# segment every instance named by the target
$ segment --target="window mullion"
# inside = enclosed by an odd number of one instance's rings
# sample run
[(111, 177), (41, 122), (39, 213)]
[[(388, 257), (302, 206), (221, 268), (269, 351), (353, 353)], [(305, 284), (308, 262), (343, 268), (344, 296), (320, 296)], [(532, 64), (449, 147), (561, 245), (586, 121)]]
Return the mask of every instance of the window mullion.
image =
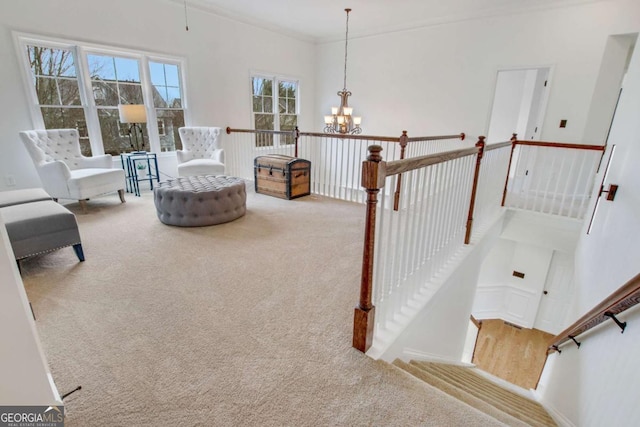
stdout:
[[(273, 113), (274, 131), (280, 131), (279, 106), (279, 82), (277, 78), (272, 79), (272, 100), (273, 104), (272, 109)], [(274, 146), (280, 146), (280, 135), (274, 135)]]
[(93, 155), (102, 155), (105, 153), (97, 110), (93, 95), (93, 91), (88, 64), (86, 51), (80, 46), (73, 47), (74, 59), (76, 64), (80, 98), (85, 114), (85, 119), (87, 123), (87, 130)]
[(149, 60), (145, 55), (140, 58), (142, 93), (147, 116), (147, 131), (149, 140), (150, 150), (157, 153), (161, 151), (160, 137), (157, 125), (157, 115), (153, 100), (153, 93), (150, 75), (149, 64)]

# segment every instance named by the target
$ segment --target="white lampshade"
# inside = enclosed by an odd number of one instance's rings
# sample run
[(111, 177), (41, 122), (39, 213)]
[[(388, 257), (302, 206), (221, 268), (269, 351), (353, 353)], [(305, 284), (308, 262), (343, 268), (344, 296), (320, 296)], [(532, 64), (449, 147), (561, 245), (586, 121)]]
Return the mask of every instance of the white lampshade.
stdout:
[(331, 109), (332, 115), (337, 115), (338, 113), (338, 107), (332, 107)]
[(145, 106), (140, 104), (129, 105), (118, 104), (119, 115), (119, 119), (121, 123), (147, 123), (146, 111)]
[(361, 117), (353, 117), (353, 124), (357, 126), (359, 126), (361, 123)]
[(325, 115), (324, 118), (325, 125), (326, 124), (331, 124), (333, 120), (333, 117), (329, 115)]
[(343, 110), (344, 115), (349, 116), (352, 114), (353, 108), (349, 107), (344, 107)]
[(337, 116), (337, 120), (338, 124), (344, 124), (345, 120), (345, 117), (343, 116)]

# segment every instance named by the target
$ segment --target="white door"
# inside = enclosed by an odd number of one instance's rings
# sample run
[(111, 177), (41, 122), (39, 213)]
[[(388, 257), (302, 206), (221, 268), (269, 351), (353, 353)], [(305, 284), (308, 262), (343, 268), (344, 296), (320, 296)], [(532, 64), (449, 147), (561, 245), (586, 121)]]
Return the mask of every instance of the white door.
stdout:
[(510, 265), (508, 284), (505, 291), (505, 305), (504, 320), (526, 328), (533, 328), (537, 312), (552, 257), (552, 250), (534, 245), (518, 242), (515, 248), (512, 261)]
[(517, 133), (520, 140), (539, 140), (544, 110), (548, 94), (548, 83), (550, 71), (548, 67), (539, 68), (508, 70), (498, 70), (495, 92), (487, 137), (488, 142), (506, 141), (510, 139), (513, 133)]
[(573, 294), (573, 256), (564, 252), (554, 251), (538, 311), (534, 325), (534, 328), (556, 335), (562, 331), (565, 327), (565, 321), (570, 305)]

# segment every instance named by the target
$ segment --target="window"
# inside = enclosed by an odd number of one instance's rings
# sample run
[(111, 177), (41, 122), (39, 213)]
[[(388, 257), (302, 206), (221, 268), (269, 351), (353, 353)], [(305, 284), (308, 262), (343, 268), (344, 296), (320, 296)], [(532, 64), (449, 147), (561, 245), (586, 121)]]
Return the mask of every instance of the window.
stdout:
[(156, 126), (142, 124), (146, 149), (152, 151), (172, 151), (182, 148), (177, 129), (185, 124), (185, 108), (181, 61), (177, 59), (160, 59), (145, 53), (58, 40), (41, 40), (21, 35), (18, 39), (28, 64), (28, 81), (32, 93), (34, 126), (48, 128), (77, 128), (80, 134), (81, 149), (84, 155), (90, 156), (92, 152), (116, 155), (132, 150), (128, 135), (129, 124), (122, 124), (119, 120), (118, 104), (144, 104), (147, 114), (147, 122)]
[[(252, 76), (252, 107), (254, 126), (255, 130), (293, 131), (297, 125), (298, 81), (279, 79), (274, 77)], [(279, 139), (270, 134), (257, 134), (256, 139), (256, 147), (266, 147), (278, 145), (289, 145), (295, 142), (293, 135), (281, 135)]]
[[(86, 127), (85, 112), (81, 103), (77, 69), (72, 51), (68, 49), (64, 49), (27, 45), (26, 47), (28, 64), (35, 93), (36, 104), (45, 128), (77, 128), (84, 125), (86, 136)], [(91, 156), (91, 146), (87, 137), (81, 141), (81, 150), (84, 155)]]
[[(139, 68), (139, 61), (135, 59), (93, 54), (88, 54), (87, 58), (91, 85), (99, 123), (103, 146), (105, 153), (116, 155), (131, 150), (131, 145), (127, 132), (122, 129), (128, 129), (128, 125), (120, 126), (118, 104), (143, 104), (142, 86)], [(149, 136), (145, 127), (142, 123), (143, 134)], [(147, 141), (144, 147), (149, 147)]]
[(153, 102), (158, 120), (158, 130), (160, 138), (161, 151), (171, 151), (182, 148), (178, 132), (178, 128), (184, 126), (184, 114), (182, 106), (182, 93), (180, 85), (180, 70), (178, 65), (149, 61), (150, 72), (150, 76), (153, 89)]

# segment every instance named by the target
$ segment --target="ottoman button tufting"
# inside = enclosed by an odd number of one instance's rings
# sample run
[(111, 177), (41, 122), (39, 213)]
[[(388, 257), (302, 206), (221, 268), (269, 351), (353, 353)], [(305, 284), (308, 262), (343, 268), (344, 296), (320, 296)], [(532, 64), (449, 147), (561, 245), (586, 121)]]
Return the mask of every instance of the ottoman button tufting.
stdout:
[(246, 214), (246, 190), (245, 183), (241, 178), (225, 176), (208, 176), (195, 176), (181, 177), (162, 182), (154, 190), (154, 202), (159, 220), (165, 224), (180, 226), (204, 226), (217, 224), (232, 221)]

